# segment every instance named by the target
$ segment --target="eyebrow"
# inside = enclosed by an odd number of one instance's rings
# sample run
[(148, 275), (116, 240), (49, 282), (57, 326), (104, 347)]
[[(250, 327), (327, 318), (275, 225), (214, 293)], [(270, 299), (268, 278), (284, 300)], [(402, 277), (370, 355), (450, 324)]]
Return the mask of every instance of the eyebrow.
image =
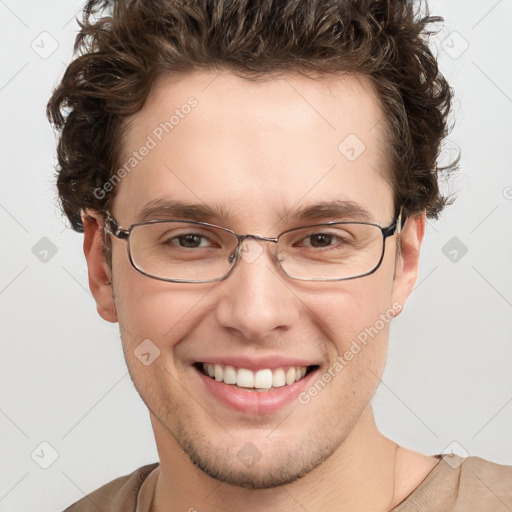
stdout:
[(305, 208), (301, 207), (296, 208), (286, 215), (296, 221), (320, 221), (330, 219), (334, 219), (339, 220), (349, 218), (360, 221), (369, 222), (375, 222), (373, 215), (365, 208), (356, 202), (350, 201), (335, 200), (335, 201), (322, 202), (314, 204)]
[(194, 220), (204, 222), (208, 222), (214, 220), (225, 221), (227, 217), (227, 212), (221, 207), (209, 206), (205, 204), (198, 204), (186, 203), (178, 200), (156, 199), (146, 204), (137, 216), (139, 222), (143, 222), (158, 219), (169, 219), (174, 218)]
[[(227, 223), (227, 211), (221, 206), (209, 206), (205, 204), (196, 204), (162, 198), (151, 201), (145, 205), (137, 216), (138, 222), (161, 219), (186, 219), (204, 222), (210, 222)], [(295, 222), (333, 220), (341, 220), (349, 218), (354, 220), (370, 222), (375, 221), (373, 215), (365, 208), (356, 202), (336, 200), (316, 203), (306, 207), (300, 206), (284, 213), (281, 217), (281, 222), (291, 218)]]

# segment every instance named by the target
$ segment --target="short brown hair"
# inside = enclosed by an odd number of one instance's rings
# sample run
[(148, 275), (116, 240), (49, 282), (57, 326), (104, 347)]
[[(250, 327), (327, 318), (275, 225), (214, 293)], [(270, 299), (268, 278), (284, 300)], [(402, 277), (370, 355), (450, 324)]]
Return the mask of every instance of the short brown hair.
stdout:
[(412, 0), (116, 0), (88, 0), (74, 48), (79, 55), (69, 66), (49, 102), (47, 112), (49, 119), (59, 131), (57, 185), (62, 207), (75, 230), (84, 231), (80, 213), (87, 207), (103, 213), (110, 205), (112, 193), (100, 198), (93, 191), (110, 180), (116, 168), (125, 119), (142, 108), (156, 78), (164, 73), (226, 69), (250, 80), (280, 72), (300, 73), (305, 75), (344, 72), (366, 75), (372, 80), (385, 114), (396, 206), (403, 206), (407, 214), (426, 212), (429, 217), (436, 217), (448, 201), (439, 191), (439, 173), (456, 169), (458, 159), (441, 168), (437, 163), (442, 141), (448, 132), (447, 121), (452, 99), (452, 92), (428, 46), (429, 26), (443, 19), (431, 16)]

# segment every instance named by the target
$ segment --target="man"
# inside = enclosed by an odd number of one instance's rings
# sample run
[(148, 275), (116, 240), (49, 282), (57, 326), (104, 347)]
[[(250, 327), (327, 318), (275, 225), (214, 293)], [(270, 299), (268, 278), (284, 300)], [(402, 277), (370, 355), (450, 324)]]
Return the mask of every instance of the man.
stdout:
[(125, 358), (134, 384), (149, 410), (160, 461), (108, 484), (71, 506), (68, 511), (267, 511), (410, 511), (499, 511), (512, 507), (512, 469), (473, 456), (457, 463), (407, 450), (381, 434), (376, 427), (370, 402), (384, 368), (390, 321), (400, 313), (415, 283), (426, 217), (436, 217), (448, 200), (439, 194), (437, 159), (451, 102), (451, 90), (439, 71), (424, 37), (433, 18), (421, 17), (413, 2), (368, 0), (253, 2), (150, 0), (107, 2), (90, 0), (77, 44), (81, 54), (70, 66), (48, 105), (49, 117), (60, 131), (58, 186), (63, 208), (76, 230), (83, 231), (90, 286), (102, 319), (119, 323)]

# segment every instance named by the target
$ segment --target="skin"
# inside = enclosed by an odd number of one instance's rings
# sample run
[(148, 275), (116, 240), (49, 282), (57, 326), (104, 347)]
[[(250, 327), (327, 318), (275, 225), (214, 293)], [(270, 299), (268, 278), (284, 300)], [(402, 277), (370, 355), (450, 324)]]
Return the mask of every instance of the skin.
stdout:
[[(119, 322), (124, 352), (132, 380), (149, 410), (161, 463), (151, 512), (197, 509), (201, 512), (239, 510), (331, 511), (342, 510), (382, 511), (391, 509), (413, 491), (440, 460), (399, 447), (377, 430), (370, 401), (385, 367), (388, 337), (388, 324), (306, 405), (294, 402), (273, 413), (260, 415), (234, 411), (206, 393), (190, 363), (225, 354), (295, 356), (318, 363), (320, 376), (348, 349), (355, 338), (395, 304), (404, 305), (415, 284), (425, 224), (424, 214), (409, 218), (401, 234), (388, 238), (382, 266), (372, 275), (343, 282), (304, 282), (286, 277), (275, 265), (269, 243), (254, 262), (240, 260), (231, 276), (222, 282), (190, 285), (159, 281), (140, 274), (129, 264), (125, 241), (112, 237), (112, 272), (101, 251), (102, 217), (90, 210), (83, 216), (85, 229), (84, 250), (88, 264), (90, 285), (100, 315), (109, 322)], [(143, 206), (153, 199), (164, 198), (224, 207), (226, 217), (211, 221), (239, 232), (273, 237), (296, 225), (284, 214), (292, 209), (330, 200), (354, 201), (369, 211), (374, 221), (385, 227), (393, 221), (393, 191), (389, 182), (381, 108), (369, 81), (363, 77), (339, 76), (316, 80), (292, 75), (253, 83), (226, 72), (218, 75), (207, 71), (173, 77), (163, 76), (157, 81), (143, 109), (129, 120), (121, 157), (127, 159), (172, 112), (193, 95), (199, 103), (117, 186), (111, 211), (123, 228), (135, 223)], [(367, 149), (352, 163), (337, 148), (351, 132), (363, 141)], [(146, 367), (135, 356), (134, 351), (143, 339), (149, 339), (160, 349), (160, 356)], [(257, 448), (262, 458), (250, 468), (241, 463), (236, 454), (248, 443)], [(397, 255), (397, 236), (402, 252)]]

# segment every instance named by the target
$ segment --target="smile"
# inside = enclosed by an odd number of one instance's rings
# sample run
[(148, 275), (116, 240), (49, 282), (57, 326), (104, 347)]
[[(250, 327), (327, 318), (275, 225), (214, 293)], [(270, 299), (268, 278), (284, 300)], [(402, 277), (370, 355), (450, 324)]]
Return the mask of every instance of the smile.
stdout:
[(218, 382), (222, 382), (231, 386), (249, 391), (255, 391), (264, 392), (274, 388), (278, 388), (290, 385), (303, 379), (310, 369), (316, 368), (316, 366), (307, 367), (305, 366), (287, 366), (270, 369), (266, 368), (255, 371), (245, 368), (238, 368), (231, 365), (224, 364), (198, 363), (196, 366), (203, 374)]

